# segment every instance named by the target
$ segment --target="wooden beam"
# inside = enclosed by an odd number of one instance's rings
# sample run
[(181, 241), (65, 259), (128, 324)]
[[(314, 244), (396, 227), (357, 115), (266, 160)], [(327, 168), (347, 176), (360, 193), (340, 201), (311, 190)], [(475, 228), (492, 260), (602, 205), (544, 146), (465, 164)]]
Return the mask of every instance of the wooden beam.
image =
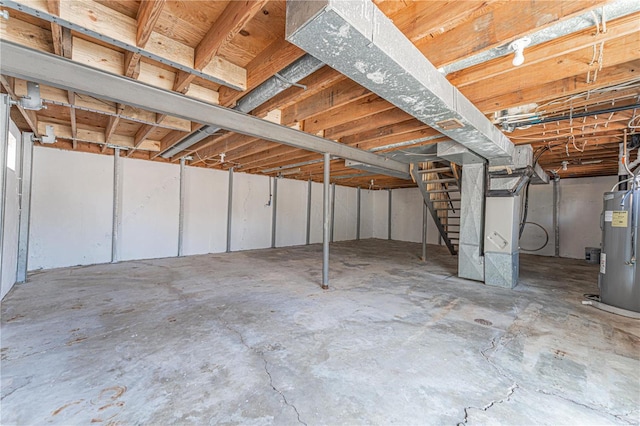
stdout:
[(123, 75), (135, 79), (139, 78), (140, 70), (140, 62), (141, 54), (128, 51), (125, 51), (124, 56), (124, 60)]
[[(415, 44), (436, 67), (441, 67), (490, 49), (503, 45), (517, 38), (552, 25), (564, 19), (578, 15), (606, 4), (607, 0), (540, 1), (532, 0), (523, 0), (511, 2), (503, 2), (489, 13), (480, 15), (463, 23), (436, 37), (426, 37), (416, 41)], [(422, 7), (429, 8), (432, 2), (423, 2)]]
[[(220, 57), (200, 70), (196, 70), (194, 66), (195, 49), (174, 39), (152, 31), (143, 50), (137, 46), (137, 35), (138, 27), (137, 20), (94, 0), (59, 2), (59, 23), (64, 26), (65, 21), (75, 25), (74, 30), (88, 34), (96, 33), (107, 39), (111, 38), (117, 41), (121, 48), (134, 52), (140, 51), (141, 55), (153, 58), (158, 56), (164, 59), (167, 64), (186, 68), (186, 71), (199, 71), (216, 82), (234, 87), (246, 88), (246, 70)], [(19, 4), (36, 9), (38, 13), (53, 16), (48, 10), (46, 3), (34, 1), (18, 0)], [(16, 19), (12, 18), (7, 24), (10, 25)]]
[[(18, 104), (14, 106), (16, 106), (25, 121), (29, 127), (36, 137), (40, 137), (41, 134), (38, 129), (38, 120), (36, 115), (34, 111), (26, 110)], [(20, 99), (16, 94), (13, 88), (13, 84), (10, 82), (14, 80), (9, 77), (5, 77), (4, 75), (0, 75), (0, 83), (12, 100), (17, 101)]]
[[(286, 41), (282, 38), (279, 38), (261, 52), (246, 66), (247, 74), (247, 91), (256, 87), (272, 76), (304, 55), (304, 51)], [(227, 87), (221, 87), (219, 91), (220, 95), (220, 104), (224, 106), (232, 107), (238, 99), (244, 95), (244, 92), (231, 89)]]
[[(555, 58), (566, 57), (569, 53), (578, 51), (582, 49), (592, 49), (593, 45), (614, 40), (614, 39), (636, 33), (640, 30), (640, 13), (635, 13), (607, 23), (607, 32), (595, 34), (593, 28), (585, 30), (538, 45), (527, 48), (525, 53), (526, 57), (524, 64), (515, 68), (512, 63), (512, 55), (502, 57), (447, 75), (450, 82), (459, 88), (488, 79), (502, 75), (506, 78), (505, 74), (511, 73), (521, 75), (523, 69)], [(608, 59), (608, 45), (605, 44), (606, 59)]]
[(268, 0), (237, 0), (229, 2), (220, 16), (212, 26), (195, 49), (195, 58), (194, 65), (196, 69), (202, 69), (218, 54), (221, 49), (228, 45), (246, 24), (250, 20), (261, 10)]
[(133, 142), (133, 146), (127, 154), (127, 158), (131, 156), (135, 150), (139, 148), (147, 138), (151, 132), (155, 130), (156, 126), (149, 124), (144, 124), (139, 128), (134, 137)]
[(607, 87), (629, 81), (629, 76), (638, 74), (640, 67), (640, 59), (609, 67), (605, 67), (599, 72), (597, 81), (594, 83), (587, 83), (585, 78), (572, 76), (546, 83), (540, 83), (522, 90), (516, 91), (511, 91), (495, 97), (478, 100), (472, 100), (476, 106), (485, 114), (521, 105), (537, 102), (539, 103), (558, 98), (560, 96), (568, 96), (600, 88)]
[(138, 9), (137, 18), (136, 43), (138, 47), (145, 47), (151, 36), (153, 30), (159, 18), (166, 1), (167, 0), (142, 0)]

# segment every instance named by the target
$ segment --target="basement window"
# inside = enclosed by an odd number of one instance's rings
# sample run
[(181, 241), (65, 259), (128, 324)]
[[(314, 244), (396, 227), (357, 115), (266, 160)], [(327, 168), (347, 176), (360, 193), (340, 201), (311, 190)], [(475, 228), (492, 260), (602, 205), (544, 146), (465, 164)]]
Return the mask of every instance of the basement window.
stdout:
[(8, 143), (7, 150), (7, 167), (13, 171), (15, 171), (16, 163), (16, 155), (17, 141), (15, 137), (12, 133), (9, 133)]

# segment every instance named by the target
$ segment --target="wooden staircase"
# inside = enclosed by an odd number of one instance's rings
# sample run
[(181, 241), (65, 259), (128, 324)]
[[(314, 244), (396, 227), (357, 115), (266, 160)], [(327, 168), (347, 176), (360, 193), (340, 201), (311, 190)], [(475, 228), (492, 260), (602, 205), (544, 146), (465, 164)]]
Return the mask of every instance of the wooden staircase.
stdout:
[(423, 196), (426, 205), (437, 227), (442, 239), (452, 255), (457, 254), (460, 231), (460, 177), (461, 169), (456, 164), (439, 161), (414, 164), (411, 170), (412, 177), (417, 184)]

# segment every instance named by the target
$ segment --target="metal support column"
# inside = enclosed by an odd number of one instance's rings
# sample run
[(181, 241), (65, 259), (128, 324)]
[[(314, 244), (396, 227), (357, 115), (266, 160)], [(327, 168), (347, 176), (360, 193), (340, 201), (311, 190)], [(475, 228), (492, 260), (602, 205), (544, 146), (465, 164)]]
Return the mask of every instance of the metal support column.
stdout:
[(422, 230), (422, 254), (421, 259), (422, 261), (426, 261), (427, 249), (427, 225), (428, 213), (427, 206), (425, 202), (423, 202), (423, 207)]
[(311, 219), (312, 194), (312, 181), (310, 178), (308, 182), (307, 203), (307, 211), (306, 234), (306, 244), (309, 245), (310, 243)]
[(119, 260), (118, 251), (118, 242), (121, 225), (121, 213), (122, 179), (121, 174), (122, 164), (122, 160), (120, 156), (120, 148), (116, 147), (114, 150), (114, 162), (113, 185), (113, 194), (112, 227), (111, 258), (111, 262), (114, 263)]
[(559, 178), (555, 177), (553, 180), (553, 215), (554, 237), (554, 242), (555, 248), (554, 253), (555, 257), (560, 257), (560, 240), (559, 217)]
[(323, 263), (322, 286), (323, 289), (329, 289), (329, 251), (330, 229), (330, 154), (325, 152), (324, 157), (323, 195)]
[(232, 216), (232, 212), (233, 190), (233, 179), (234, 169), (233, 167), (229, 169), (228, 186), (228, 201), (227, 224), (226, 247), (226, 253), (231, 252), (231, 238)]
[(356, 228), (356, 240), (360, 240), (361, 222), (361, 187), (357, 187), (357, 210), (356, 223), (357, 221)]
[(0, 111), (0, 280), (2, 276), (2, 253), (4, 245), (4, 223), (6, 204), (5, 202), (6, 198), (7, 164), (7, 151), (9, 132), (10, 106), (10, 97), (6, 94), (2, 94), (0, 100), (1, 100)]
[(392, 190), (388, 188), (388, 240), (392, 240)]
[(330, 224), (330, 242), (334, 242), (335, 217), (335, 207), (336, 187), (334, 182), (332, 185), (331, 183), (331, 203)]
[(23, 133), (22, 138), (20, 158), (20, 188), (19, 207), (20, 205), (19, 220), (18, 253), (16, 283), (22, 283), (26, 282), (28, 262), (28, 251), (29, 233), (30, 217), (32, 177), (33, 141), (34, 133)]
[(276, 242), (277, 220), (277, 210), (278, 188), (278, 178), (274, 177), (272, 200), (272, 218), (271, 241), (271, 247), (274, 248), (276, 247)]
[(186, 158), (182, 157), (180, 160), (180, 171), (179, 202), (179, 218), (178, 241), (178, 256), (184, 256), (184, 215), (185, 205), (186, 183), (185, 179), (186, 167)]

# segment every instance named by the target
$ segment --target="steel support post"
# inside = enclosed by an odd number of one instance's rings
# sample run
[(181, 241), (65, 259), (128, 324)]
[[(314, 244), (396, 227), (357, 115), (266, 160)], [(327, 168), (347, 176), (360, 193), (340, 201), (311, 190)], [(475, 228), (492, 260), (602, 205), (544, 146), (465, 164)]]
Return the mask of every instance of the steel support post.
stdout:
[(179, 201), (179, 217), (178, 240), (178, 255), (179, 257), (184, 255), (184, 232), (185, 210), (186, 180), (186, 158), (182, 157), (180, 160), (180, 164)]
[(330, 224), (330, 242), (334, 242), (335, 217), (335, 207), (336, 187), (334, 182), (332, 185), (331, 183), (331, 203)]
[(357, 187), (357, 206), (356, 227), (356, 240), (360, 240), (361, 222), (361, 187)]
[(272, 200), (272, 218), (271, 241), (271, 247), (274, 248), (276, 247), (277, 217), (277, 211), (278, 189), (278, 178), (274, 177)]
[(330, 229), (330, 154), (325, 152), (324, 157), (323, 191), (323, 263), (322, 286), (323, 289), (328, 289), (329, 285), (329, 251)]
[(310, 178), (308, 182), (307, 203), (307, 209), (306, 214), (307, 212), (306, 225), (306, 245), (310, 244), (311, 221), (312, 192), (312, 181)]
[(20, 158), (20, 195), (19, 200), (20, 204), (19, 221), (18, 254), (16, 282), (21, 283), (26, 283), (28, 262), (28, 249), (30, 218), (32, 175), (33, 145), (34, 133), (23, 133), (22, 138)]
[(427, 249), (427, 226), (428, 212), (426, 203), (423, 202), (423, 206), (422, 229), (422, 255), (421, 257), (422, 261), (426, 261)]
[(4, 245), (4, 223), (6, 204), (7, 159), (7, 151), (9, 132), (10, 108), (10, 97), (6, 94), (2, 94), (0, 100), (1, 100), (0, 111), (0, 280), (3, 272), (2, 261), (2, 253)]
[(388, 188), (388, 240), (392, 240), (392, 190)]
[(555, 177), (553, 180), (553, 215), (554, 237), (554, 253), (555, 257), (560, 257), (560, 239), (559, 216), (559, 178)]
[(121, 207), (122, 187), (123, 183), (122, 176), (122, 160), (120, 154), (120, 148), (116, 147), (114, 150), (114, 161), (113, 184), (112, 234), (111, 249), (111, 262), (115, 263), (119, 260), (118, 243), (121, 226)]
[(227, 253), (231, 252), (231, 239), (232, 217), (232, 213), (233, 191), (233, 179), (234, 169), (233, 167), (229, 169), (228, 184), (228, 198), (227, 221), (226, 248)]

